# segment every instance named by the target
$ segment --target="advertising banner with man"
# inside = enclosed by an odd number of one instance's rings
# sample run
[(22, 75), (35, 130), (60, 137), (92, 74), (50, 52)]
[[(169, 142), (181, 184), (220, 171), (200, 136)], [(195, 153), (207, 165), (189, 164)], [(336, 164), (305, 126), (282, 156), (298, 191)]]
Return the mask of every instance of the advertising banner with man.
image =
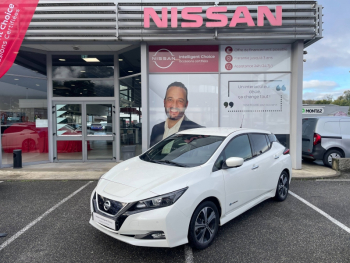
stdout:
[(150, 74), (149, 79), (150, 131), (150, 147), (163, 139), (179, 131), (196, 128), (205, 127), (218, 127), (218, 74)]
[(218, 127), (218, 116), (219, 50), (219, 46), (215, 45), (201, 46), (194, 45), (182, 46), (149, 46), (149, 81), (150, 147), (167, 137), (179, 131), (203, 127)]
[(0, 78), (7, 72), (14, 62), (19, 50), (27, 30), (36, 8), (39, 0), (1, 0), (0, 7)]

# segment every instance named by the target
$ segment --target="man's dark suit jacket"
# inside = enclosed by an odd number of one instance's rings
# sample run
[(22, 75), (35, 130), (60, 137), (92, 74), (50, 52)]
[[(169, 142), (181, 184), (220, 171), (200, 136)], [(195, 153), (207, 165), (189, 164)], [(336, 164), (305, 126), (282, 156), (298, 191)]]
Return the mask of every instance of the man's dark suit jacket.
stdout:
[[(150, 144), (151, 147), (163, 139), (163, 137), (165, 129), (164, 130), (165, 121), (153, 126), (152, 130)], [(180, 126), (179, 131), (196, 128), (203, 128), (203, 126), (201, 126), (198, 124), (192, 121), (191, 121), (185, 116)]]

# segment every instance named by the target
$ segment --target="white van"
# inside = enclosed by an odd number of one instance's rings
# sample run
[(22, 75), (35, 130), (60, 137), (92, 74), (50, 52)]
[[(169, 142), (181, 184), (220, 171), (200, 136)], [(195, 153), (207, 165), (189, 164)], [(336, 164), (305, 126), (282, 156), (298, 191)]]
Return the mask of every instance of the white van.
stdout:
[(350, 117), (325, 116), (325, 117), (304, 118), (302, 124), (302, 156), (304, 161), (309, 161), (322, 160), (325, 166), (332, 167), (332, 158), (350, 158)]

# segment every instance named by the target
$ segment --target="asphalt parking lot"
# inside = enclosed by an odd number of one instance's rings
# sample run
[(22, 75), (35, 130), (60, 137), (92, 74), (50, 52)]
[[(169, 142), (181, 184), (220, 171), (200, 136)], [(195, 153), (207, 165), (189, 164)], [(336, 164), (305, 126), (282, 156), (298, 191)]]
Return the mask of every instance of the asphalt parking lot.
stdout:
[(101, 233), (89, 225), (89, 197), (97, 182), (81, 181), (7, 181), (0, 183), (0, 232), (9, 234), (0, 238), (0, 262), (350, 262), (350, 232), (335, 223), (339, 222), (346, 228), (350, 228), (350, 177), (343, 176), (329, 181), (315, 180), (292, 180), (291, 191), (323, 211), (336, 221), (327, 218), (290, 194), (285, 202), (279, 203), (272, 200), (268, 200), (253, 208), (220, 228), (217, 238), (209, 248), (203, 251), (192, 250), (185, 246), (180, 246), (172, 249), (135, 247), (121, 242)]

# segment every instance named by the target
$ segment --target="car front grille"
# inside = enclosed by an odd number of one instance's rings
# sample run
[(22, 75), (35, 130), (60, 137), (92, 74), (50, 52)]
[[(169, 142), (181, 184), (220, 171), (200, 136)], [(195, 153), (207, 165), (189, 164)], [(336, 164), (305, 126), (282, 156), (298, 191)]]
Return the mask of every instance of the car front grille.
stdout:
[[(123, 208), (123, 204), (117, 201), (112, 200), (104, 197), (97, 194), (97, 202), (99, 210), (111, 215), (114, 216)], [(108, 206), (107, 204), (108, 202)]]

